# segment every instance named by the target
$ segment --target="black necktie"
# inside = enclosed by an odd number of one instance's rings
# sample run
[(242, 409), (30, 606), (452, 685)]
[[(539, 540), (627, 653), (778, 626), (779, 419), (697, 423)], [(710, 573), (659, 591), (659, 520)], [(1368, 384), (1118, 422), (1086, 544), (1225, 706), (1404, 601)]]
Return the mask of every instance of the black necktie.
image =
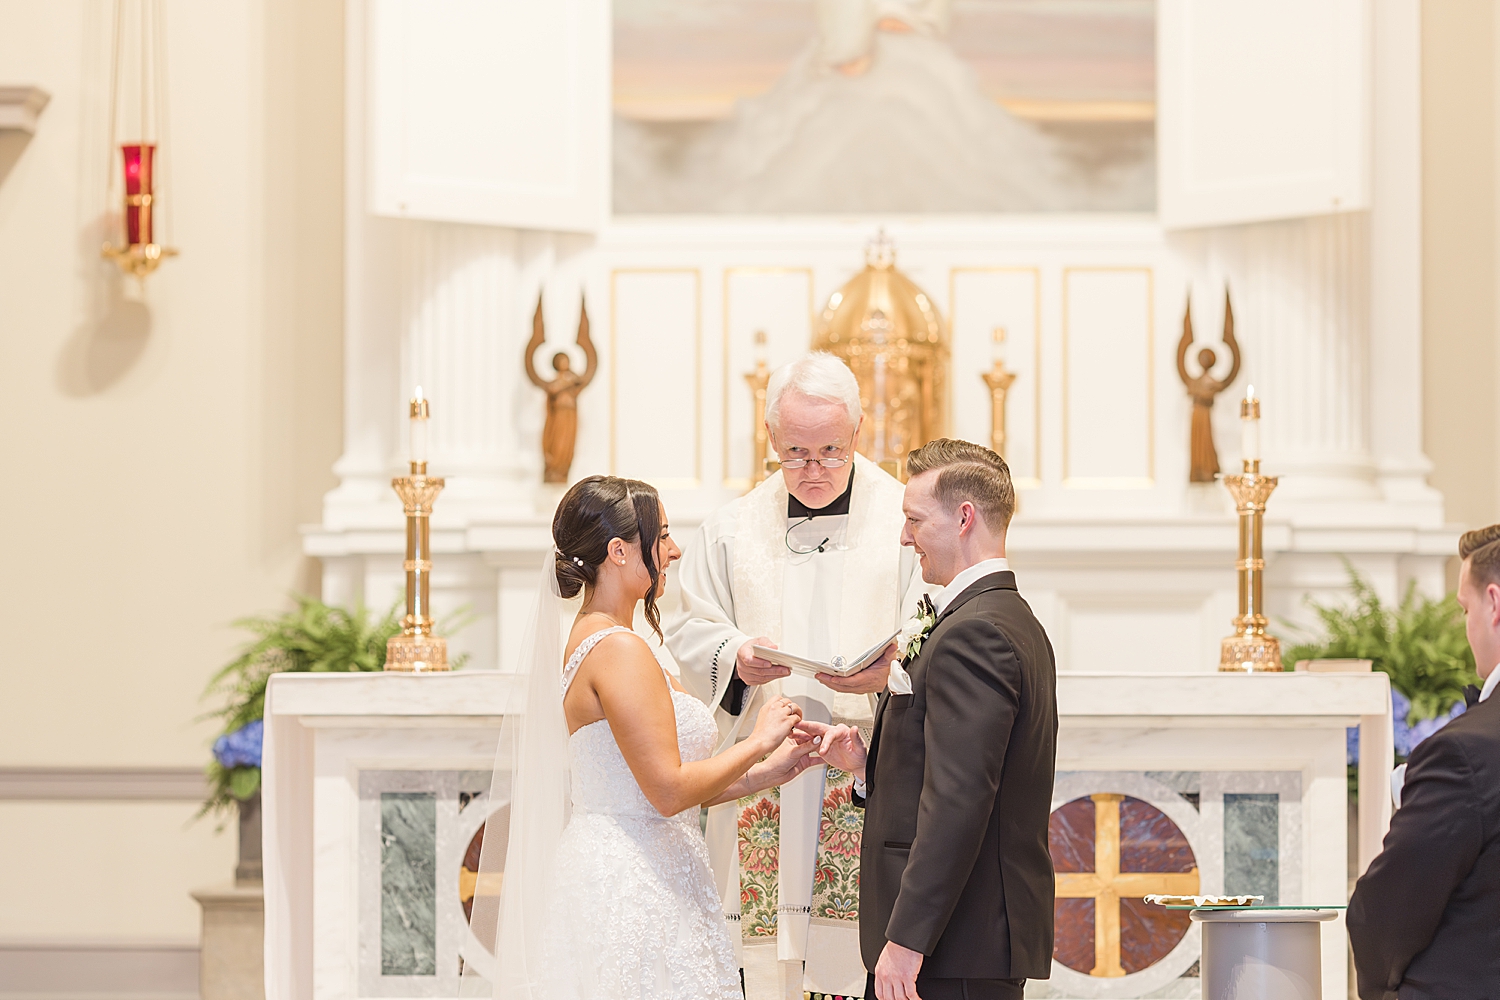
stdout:
[(1480, 701), (1480, 689), (1473, 685), (1466, 685), (1463, 691), (1466, 709), (1474, 707)]

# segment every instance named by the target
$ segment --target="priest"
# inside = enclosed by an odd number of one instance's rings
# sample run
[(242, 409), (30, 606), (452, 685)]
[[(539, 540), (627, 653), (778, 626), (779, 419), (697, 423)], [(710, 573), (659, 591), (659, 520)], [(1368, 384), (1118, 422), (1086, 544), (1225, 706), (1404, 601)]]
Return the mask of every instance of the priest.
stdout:
[[(828, 673), (806, 678), (755, 655), (754, 646), (766, 646), (826, 662), (836, 656), (857, 657), (903, 624), (920, 597), (920, 571), (910, 550), (900, 546), (903, 487), (895, 478), (854, 452), (862, 421), (858, 383), (842, 361), (826, 353), (811, 353), (773, 372), (767, 387), (765, 426), (782, 468), (749, 493), (708, 516), (680, 562), (681, 609), (668, 623), (666, 640), (688, 690), (720, 710), (721, 726), (734, 739), (765, 697), (785, 695), (799, 703), (808, 719), (869, 726), (874, 697), (887, 683), (896, 649), (888, 648), (871, 667), (844, 679)], [(711, 809), (707, 833), (714, 870), (745, 973), (748, 1000), (803, 996), (804, 991), (847, 996), (862, 993), (865, 975), (859, 953), (857, 915), (858, 847), (834, 821), (835, 856), (817, 864), (825, 807), (826, 768), (811, 769), (770, 796)], [(847, 797), (847, 775), (828, 795), (827, 808), (837, 811)], [(820, 906), (813, 907), (815, 867), (822, 871)], [(741, 838), (751, 862), (741, 871)]]

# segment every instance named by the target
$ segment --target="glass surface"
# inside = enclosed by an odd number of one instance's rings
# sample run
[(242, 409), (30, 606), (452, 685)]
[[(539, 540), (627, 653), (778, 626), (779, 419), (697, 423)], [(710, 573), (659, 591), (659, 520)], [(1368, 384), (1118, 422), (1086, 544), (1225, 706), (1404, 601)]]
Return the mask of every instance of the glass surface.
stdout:
[(1347, 909), (1347, 904), (1292, 904), (1270, 905), (1234, 906), (1200, 906), (1171, 904), (1164, 906), (1165, 909), (1176, 910), (1233, 910), (1256, 911), (1331, 910)]

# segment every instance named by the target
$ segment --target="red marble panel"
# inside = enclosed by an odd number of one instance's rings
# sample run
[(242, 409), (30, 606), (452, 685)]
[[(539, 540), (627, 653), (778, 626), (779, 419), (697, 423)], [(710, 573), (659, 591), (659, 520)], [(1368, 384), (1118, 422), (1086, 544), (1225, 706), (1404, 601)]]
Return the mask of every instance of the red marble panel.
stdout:
[(1187, 910), (1171, 910), (1133, 898), (1121, 898), (1119, 902), (1121, 926), (1121, 964), (1127, 973), (1138, 972), (1155, 964), (1172, 951), (1187, 932), (1190, 923)]
[(1162, 872), (1183, 873), (1196, 868), (1196, 858), (1184, 834), (1170, 818), (1149, 803), (1127, 796), (1120, 804), (1121, 830), (1121, 872)]
[(1069, 898), (1055, 900), (1055, 932), (1054, 959), (1070, 969), (1086, 974), (1090, 973), (1095, 963), (1094, 927), (1095, 903), (1092, 899)]
[(1049, 847), (1054, 868), (1057, 872), (1088, 872), (1094, 870), (1095, 806), (1090, 798), (1079, 798), (1066, 803), (1051, 814), (1048, 831)]

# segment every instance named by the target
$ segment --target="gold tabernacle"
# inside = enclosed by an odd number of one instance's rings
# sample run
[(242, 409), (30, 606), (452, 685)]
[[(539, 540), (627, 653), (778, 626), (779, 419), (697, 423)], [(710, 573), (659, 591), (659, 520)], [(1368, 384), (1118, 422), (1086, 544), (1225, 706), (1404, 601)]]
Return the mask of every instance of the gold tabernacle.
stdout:
[[(406, 587), (406, 614), (402, 620), (402, 632), (388, 640), (385, 671), (427, 673), (449, 671), (446, 640), (434, 635), (429, 596), (431, 567), (430, 518), (435, 500), (445, 486), (444, 479), (426, 475), (425, 456), (414, 454), (408, 476), (394, 478), (391, 485), (403, 503), (406, 519), (406, 550), (404, 563)], [(419, 397), (411, 402), (411, 419), (425, 423), (429, 415), (428, 401)]]
[(906, 454), (947, 432), (949, 344), (946, 324), (929, 297), (895, 266), (894, 247), (882, 231), (866, 249), (866, 267), (831, 297), (817, 320), (813, 349), (830, 352), (845, 361), (858, 381), (865, 418), (856, 450), (903, 480)]

